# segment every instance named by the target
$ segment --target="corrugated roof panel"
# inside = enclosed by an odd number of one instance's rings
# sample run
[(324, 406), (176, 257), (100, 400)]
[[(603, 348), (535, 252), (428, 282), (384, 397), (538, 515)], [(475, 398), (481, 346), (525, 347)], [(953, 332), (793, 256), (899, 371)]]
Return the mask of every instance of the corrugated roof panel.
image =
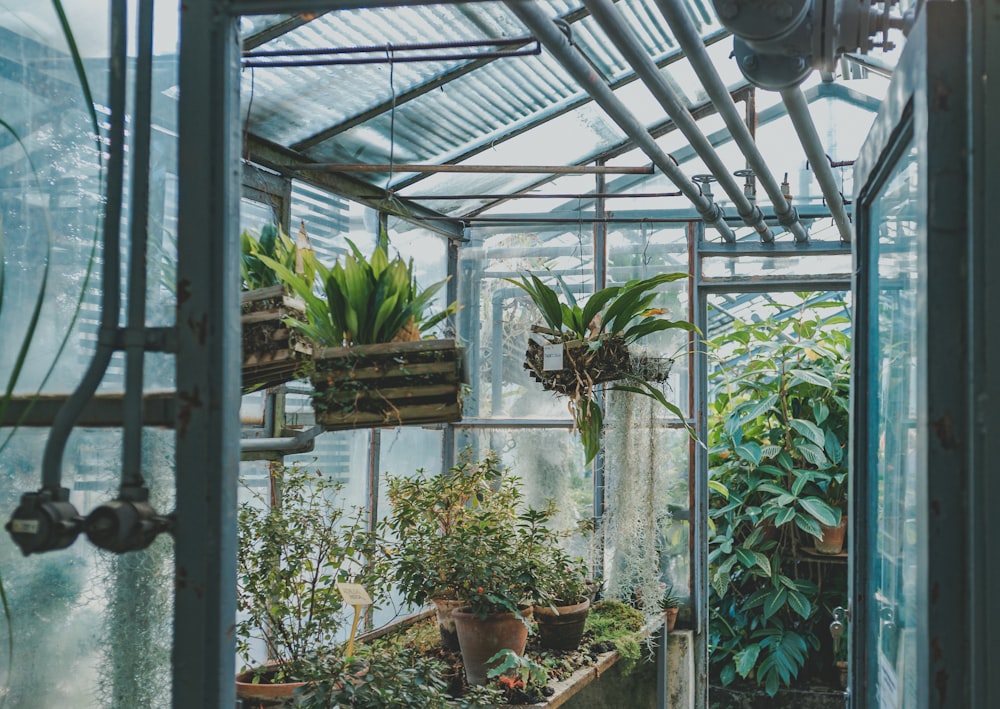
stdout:
[[(251, 130), (265, 138), (287, 145), (295, 144), (391, 99), (393, 92), (399, 96), (465, 64), (468, 60), (398, 61), (393, 63), (391, 72), (388, 64), (359, 64), (336, 66), (281, 68), (259, 68), (254, 71), (254, 82), (258, 87), (251, 113)], [(350, 10), (328, 13), (262, 46), (260, 50), (304, 50), (320, 48), (347, 48), (507, 38), (519, 36), (522, 28), (511, 21), (501, 3), (475, 3), (467, 6), (438, 5)], [(404, 58), (402, 50), (353, 55), (349, 57)], [(244, 78), (244, 105), (249, 102), (249, 80)], [(442, 56), (438, 50), (420, 50), (420, 55)], [(481, 49), (447, 50), (471, 54)]]

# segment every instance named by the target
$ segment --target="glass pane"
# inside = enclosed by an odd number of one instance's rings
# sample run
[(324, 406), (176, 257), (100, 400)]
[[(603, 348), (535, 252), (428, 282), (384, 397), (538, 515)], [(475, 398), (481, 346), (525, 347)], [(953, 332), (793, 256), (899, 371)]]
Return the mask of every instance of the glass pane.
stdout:
[[(170, 658), (173, 612), (173, 546), (169, 535), (160, 535), (147, 550), (118, 555), (102, 552), (82, 537), (66, 549), (24, 558), (7, 533), (0, 534), (0, 559), (4, 587), (11, 614), (9, 626), (4, 622), (0, 644), (0, 667), (10, 667), (3, 692), (9, 706), (27, 709), (48, 709), (55, 706), (90, 707), (169, 707), (171, 690)], [(119, 484), (117, 460), (121, 454), (121, 435), (115, 431), (75, 430), (68, 443), (62, 483), (70, 489), (70, 501), (83, 515), (115, 496)], [(20, 429), (3, 452), (1, 469), (5, 480), (0, 506), (7, 513), (16, 508), (21, 493), (38, 490), (40, 465), (48, 431)], [(155, 510), (166, 513), (174, 509), (173, 431), (145, 429), (142, 469)], [(8, 654), (7, 630), (13, 634), (13, 657)], [(0, 440), (5, 439), (9, 429), (0, 429)]]
[(465, 305), (458, 315), (461, 338), (467, 343), (471, 390), (465, 401), (465, 417), (568, 418), (565, 399), (545, 390), (531, 378), (523, 365), (531, 326), (541, 322), (541, 315), (524, 291), (502, 279), (517, 278), (530, 270), (558, 289), (554, 278), (557, 274), (580, 295), (593, 291), (591, 232), (580, 225), (524, 225), (511, 230), (476, 229), (472, 242), (460, 250), (460, 301)]
[(878, 398), (872, 442), (876, 442), (874, 488), (878, 491), (876, 548), (872, 550), (874, 561), (872, 628), (876, 639), (878, 671), (877, 696), (881, 707), (916, 706), (916, 586), (918, 566), (916, 528), (916, 485), (918, 446), (916, 431), (918, 341), (921, 285), (917, 282), (919, 241), (918, 225), (914, 218), (919, 182), (917, 153), (912, 149), (901, 158), (871, 208), (870, 222), (876, 230), (869, 238), (877, 251), (877, 283), (874, 296), (872, 319), (878, 326), (878, 342), (873, 365), (874, 393)]

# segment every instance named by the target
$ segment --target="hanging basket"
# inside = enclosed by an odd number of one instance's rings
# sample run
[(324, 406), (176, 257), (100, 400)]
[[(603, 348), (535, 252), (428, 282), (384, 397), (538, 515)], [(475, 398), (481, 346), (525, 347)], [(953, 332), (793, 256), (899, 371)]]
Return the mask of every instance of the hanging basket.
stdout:
[[(627, 345), (620, 337), (604, 336), (597, 340), (573, 340), (562, 342), (552, 340), (544, 342), (529, 339), (524, 366), (529, 372), (532, 378), (541, 383), (544, 389), (554, 391), (574, 398), (584, 394), (594, 385), (623, 379), (632, 372), (632, 364)], [(544, 347), (548, 344), (559, 344), (563, 346), (562, 369), (548, 370), (544, 369)]]
[(311, 344), (297, 332), (284, 323), (284, 319), (291, 316), (305, 320), (305, 306), (303, 302), (288, 295), (280, 285), (245, 292), (241, 294), (242, 374), (242, 390), (244, 394), (260, 389), (275, 386), (304, 376), (304, 367), (312, 355)]
[(371, 427), (393, 427), (402, 425), (453, 422), (462, 419), (461, 394), (464, 378), (464, 351), (453, 339), (424, 340), (355, 346), (348, 348), (324, 348), (316, 352), (311, 377), (314, 390), (312, 402), (317, 424), (325, 430), (337, 430)]

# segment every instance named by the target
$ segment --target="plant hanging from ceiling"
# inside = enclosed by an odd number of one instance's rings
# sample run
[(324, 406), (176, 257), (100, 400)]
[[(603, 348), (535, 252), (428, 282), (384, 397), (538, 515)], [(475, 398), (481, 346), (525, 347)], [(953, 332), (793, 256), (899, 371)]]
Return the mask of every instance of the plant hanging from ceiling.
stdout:
[[(685, 418), (679, 408), (669, 402), (655, 383), (666, 381), (673, 359), (631, 355), (628, 347), (638, 340), (657, 332), (673, 329), (697, 332), (697, 327), (688, 321), (664, 319), (665, 309), (653, 307), (660, 285), (688, 277), (686, 273), (666, 273), (600, 289), (581, 305), (566, 284), (559, 278), (564, 299), (534, 274), (529, 273), (518, 280), (506, 279), (527, 292), (543, 317), (546, 326), (536, 325), (531, 328), (543, 342), (529, 339), (525, 367), (544, 388), (568, 396), (569, 409), (584, 447), (587, 464), (594, 458), (599, 448), (603, 421), (601, 407), (595, 400), (595, 386), (610, 383), (610, 389), (631, 392), (652, 398), (680, 419)], [(548, 347), (558, 348), (550, 351), (558, 357), (561, 351), (561, 368), (546, 368), (545, 355)]]

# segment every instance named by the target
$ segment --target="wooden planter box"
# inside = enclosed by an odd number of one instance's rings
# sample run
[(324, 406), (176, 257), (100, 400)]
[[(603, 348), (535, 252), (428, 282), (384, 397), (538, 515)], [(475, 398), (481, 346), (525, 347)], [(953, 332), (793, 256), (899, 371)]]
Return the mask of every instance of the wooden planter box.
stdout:
[(311, 376), (314, 392), (312, 400), (316, 423), (325, 430), (336, 430), (371, 427), (393, 427), (402, 425), (453, 422), (462, 419), (461, 393), (465, 375), (464, 352), (453, 340), (447, 339), (356, 346), (349, 348), (326, 348), (316, 351)]
[(280, 285), (241, 293), (242, 373), (242, 390), (244, 394), (260, 389), (274, 386), (305, 376), (304, 367), (311, 357), (312, 347), (304, 338), (285, 324), (283, 319), (292, 315), (303, 320), (305, 307), (301, 301), (290, 296)]

